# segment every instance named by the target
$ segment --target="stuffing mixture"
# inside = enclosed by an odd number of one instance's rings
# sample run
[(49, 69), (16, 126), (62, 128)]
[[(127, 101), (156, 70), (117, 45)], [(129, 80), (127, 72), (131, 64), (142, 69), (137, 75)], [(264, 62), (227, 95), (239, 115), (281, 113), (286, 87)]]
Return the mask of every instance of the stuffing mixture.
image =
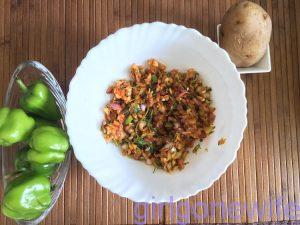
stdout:
[(112, 100), (104, 107), (105, 119), (102, 124), (101, 129), (106, 140), (114, 143), (119, 146), (123, 154), (137, 160), (143, 161), (147, 164), (164, 170), (168, 172), (175, 170), (182, 170), (187, 163), (185, 158), (189, 152), (198, 150), (200, 142), (214, 131), (215, 109), (212, 105), (210, 96), (211, 88), (204, 85), (198, 73), (193, 69), (189, 69), (185, 72), (180, 72), (175, 69), (168, 71), (165, 65), (154, 59), (149, 59), (146, 67), (133, 64), (130, 69), (130, 79), (126, 80), (118, 80), (113, 85), (108, 88), (107, 93), (112, 94)]

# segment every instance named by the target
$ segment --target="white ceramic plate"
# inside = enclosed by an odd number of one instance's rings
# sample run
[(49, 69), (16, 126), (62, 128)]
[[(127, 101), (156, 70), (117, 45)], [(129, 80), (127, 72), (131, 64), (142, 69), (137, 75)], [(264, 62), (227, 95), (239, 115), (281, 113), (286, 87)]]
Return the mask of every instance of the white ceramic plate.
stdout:
[[(171, 197), (174, 201), (194, 195), (200, 191), (207, 188), (225, 172), (227, 167), (233, 162), (243, 136), (243, 132), (246, 126), (246, 110), (245, 88), (235, 67), (230, 60), (228, 54), (215, 43), (195, 30), (173, 24), (166, 24), (159, 22), (143, 24), (121, 29), (101, 42), (89, 51), (87, 55), (78, 68), (75, 75), (70, 84), (67, 102), (66, 122), (71, 143), (74, 149), (74, 153), (85, 169), (97, 180), (99, 184), (113, 192), (137, 202), (168, 202)], [(100, 131), (100, 126), (103, 119), (103, 108), (110, 98), (106, 93), (106, 89), (117, 79), (128, 78), (129, 67), (133, 63), (144, 64), (148, 58), (155, 58), (166, 64), (169, 69), (176, 68), (180, 70), (185, 70), (189, 68), (194, 68), (200, 73), (206, 84), (212, 87), (212, 97), (216, 110), (215, 131), (210, 137), (206, 139), (202, 146), (209, 149), (197, 154), (190, 153), (187, 159), (190, 163), (181, 171), (170, 174), (159, 170), (153, 173), (153, 167), (149, 166), (142, 162), (127, 158), (121, 155), (119, 149), (112, 144), (106, 143)], [(227, 140), (224, 145), (218, 146), (217, 141), (224, 136)]]

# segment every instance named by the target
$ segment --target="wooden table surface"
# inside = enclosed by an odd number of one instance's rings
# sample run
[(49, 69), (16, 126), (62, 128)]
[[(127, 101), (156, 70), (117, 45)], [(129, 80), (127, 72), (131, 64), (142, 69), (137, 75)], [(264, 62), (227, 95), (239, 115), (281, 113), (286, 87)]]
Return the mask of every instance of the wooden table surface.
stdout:
[[(271, 73), (242, 75), (245, 84), (248, 103), (248, 124), (237, 158), (224, 175), (211, 187), (195, 196), (177, 203), (161, 205), (161, 211), (158, 205), (140, 205), (114, 194), (98, 185), (88, 174), (74, 156), (62, 194), (51, 213), (42, 224), (64, 225), (73, 224), (131, 224), (142, 222), (157, 224), (183, 223), (212, 223), (300, 220), (300, 189), (299, 185), (300, 141), (300, 75), (300, 0), (257, 0), (271, 16), (273, 24), (273, 30), (270, 44), (272, 67)], [(216, 41), (216, 28), (225, 12), (236, 0), (105, 0), (101, 1), (91, 0), (0, 0), (0, 87), (1, 103), (11, 75), (17, 65), (27, 59), (40, 61), (53, 72), (67, 94), (68, 85), (74, 74), (77, 67), (90, 48), (96, 45), (99, 41), (120, 28), (138, 23), (157, 21), (180, 24), (196, 29)], [(0, 216), (0, 224), (14, 224), (12, 220)]]

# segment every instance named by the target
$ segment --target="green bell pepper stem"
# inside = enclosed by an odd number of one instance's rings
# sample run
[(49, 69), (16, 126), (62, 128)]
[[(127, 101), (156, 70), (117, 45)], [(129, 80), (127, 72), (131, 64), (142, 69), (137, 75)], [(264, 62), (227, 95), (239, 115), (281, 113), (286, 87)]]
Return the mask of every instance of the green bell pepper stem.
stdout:
[(10, 109), (6, 107), (2, 107), (4, 108), (0, 108), (0, 146), (11, 146), (11, 145), (19, 142), (26, 141), (29, 137), (35, 125), (35, 123), (34, 119), (30, 117), (21, 109)]
[(20, 105), (26, 112), (34, 114), (41, 117), (42, 118), (52, 121), (56, 121), (60, 119), (61, 115), (58, 108), (56, 104), (56, 101), (54, 97), (50, 91), (47, 85), (41, 80), (39, 80), (33, 83), (29, 86), (28, 87), (24, 84), (22, 80), (18, 79), (16, 81), (23, 95), (20, 97), (19, 102)]
[(24, 219), (28, 220), (37, 218), (40, 214), (50, 206), (51, 200), (51, 186), (50, 181), (47, 177), (42, 175), (38, 175), (34, 173), (24, 173), (16, 178), (11, 182), (6, 187), (2, 204), (2, 210), (3, 214), (11, 218), (16, 219)]
[(28, 90), (27, 86), (26, 86), (22, 80), (18, 78), (17, 80), (16, 78), (16, 83), (17, 83), (19, 87), (22, 92), (22, 93), (26, 93)]

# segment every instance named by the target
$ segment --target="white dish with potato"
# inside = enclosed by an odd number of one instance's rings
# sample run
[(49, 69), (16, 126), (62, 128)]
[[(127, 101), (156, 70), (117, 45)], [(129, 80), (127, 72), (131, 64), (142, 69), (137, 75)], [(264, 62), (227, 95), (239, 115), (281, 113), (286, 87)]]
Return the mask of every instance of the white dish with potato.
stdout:
[(222, 20), (222, 24), (217, 27), (218, 42), (221, 48), (224, 48), (228, 53), (232, 61), (237, 66), (239, 73), (251, 73), (270, 72), (271, 66), (269, 45), (272, 29), (272, 23), (269, 15), (262, 7), (255, 3), (248, 1), (241, 1), (229, 8)]

